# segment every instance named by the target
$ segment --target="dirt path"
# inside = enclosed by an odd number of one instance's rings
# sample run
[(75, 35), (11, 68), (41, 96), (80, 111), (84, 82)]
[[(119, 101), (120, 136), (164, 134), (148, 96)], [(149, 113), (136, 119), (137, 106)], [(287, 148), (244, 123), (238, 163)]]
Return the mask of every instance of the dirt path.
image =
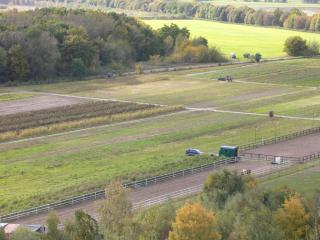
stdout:
[(49, 108), (58, 107), (75, 104), (85, 102), (88, 100), (84, 99), (79, 99), (68, 96), (48, 95), (43, 95), (41, 94), (40, 96), (30, 97), (32, 98), (18, 100), (8, 101), (0, 103), (0, 115), (5, 115), (23, 112), (27, 112), (37, 110), (47, 109)]
[[(212, 171), (206, 171), (200, 173), (179, 178), (169, 181), (147, 187), (143, 187), (138, 189), (133, 190), (130, 194), (130, 197), (135, 207), (138, 207), (138, 205), (143, 204), (151, 200), (161, 199), (157, 201), (153, 201), (154, 204), (160, 203), (166, 200), (171, 197), (174, 198), (177, 196), (177, 192), (179, 192), (179, 196), (189, 195), (190, 193), (189, 189), (194, 187), (196, 191), (201, 189), (202, 184), (204, 183), (208, 176)], [(90, 201), (86, 202), (76, 205), (65, 208), (57, 209), (55, 210), (62, 222), (71, 217), (77, 209), (83, 209), (88, 213), (98, 219), (98, 210), (102, 200), (97, 200), (95, 201)], [(213, 171), (220, 171), (224, 168), (231, 170), (240, 171), (243, 169), (250, 169), (254, 171), (258, 171), (260, 169), (265, 169), (267, 168), (273, 171), (273, 167), (270, 163), (263, 161), (244, 161), (236, 164), (231, 164), (215, 170)], [(27, 224), (44, 224), (48, 213), (43, 213), (41, 214), (32, 216), (21, 219), (14, 221), (16, 223)], [(184, 195), (184, 190), (186, 190)]]
[(64, 97), (78, 99), (87, 100), (102, 101), (115, 102), (130, 103), (146, 105), (159, 106), (163, 106), (161, 107), (169, 106), (167, 105), (159, 104), (155, 103), (139, 102), (126, 100), (114, 99), (103, 98), (93, 97), (80, 96), (76, 95), (66, 94), (53, 93), (47, 92), (38, 92), (28, 91), (24, 91), (25, 93), (40, 94), (57, 97)]

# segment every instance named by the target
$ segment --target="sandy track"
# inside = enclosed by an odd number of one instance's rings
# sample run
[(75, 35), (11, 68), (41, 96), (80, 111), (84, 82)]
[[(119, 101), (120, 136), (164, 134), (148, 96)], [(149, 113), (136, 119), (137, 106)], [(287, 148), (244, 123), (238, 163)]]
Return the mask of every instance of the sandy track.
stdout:
[(244, 153), (248, 153), (259, 154), (279, 156), (294, 157), (300, 157), (308, 155), (315, 153), (320, 152), (320, 133), (314, 133), (316, 134), (312, 134), (292, 139), (274, 144), (262, 146), (251, 150), (244, 151)]
[[(130, 197), (134, 205), (148, 200), (154, 198), (162, 196), (169, 195), (174, 192), (184, 189), (198, 186), (203, 184), (208, 176), (212, 171), (206, 171), (200, 173), (179, 178), (169, 181), (158, 184), (140, 188), (134, 190), (130, 193)], [(95, 201), (90, 201), (79, 204), (72, 206), (55, 210), (62, 222), (71, 217), (77, 209), (83, 209), (88, 213), (98, 219), (98, 211), (101, 201), (100, 199)], [(271, 164), (264, 161), (244, 161), (236, 164), (231, 164), (215, 170), (213, 171), (220, 171), (224, 168), (231, 170), (241, 171), (243, 169), (249, 169), (254, 170), (265, 169), (267, 168), (273, 171), (273, 166)], [(43, 213), (41, 214), (32, 216), (24, 218), (14, 221), (15, 223), (30, 224), (44, 224), (48, 213)]]
[(27, 112), (32, 111), (46, 109), (55, 107), (59, 107), (69, 105), (85, 102), (89, 101), (88, 100), (64, 96), (44, 95), (40, 95), (40, 96), (33, 97), (31, 98), (11, 101), (7, 101), (2, 103), (0, 103), (0, 115), (5, 115), (23, 112)]

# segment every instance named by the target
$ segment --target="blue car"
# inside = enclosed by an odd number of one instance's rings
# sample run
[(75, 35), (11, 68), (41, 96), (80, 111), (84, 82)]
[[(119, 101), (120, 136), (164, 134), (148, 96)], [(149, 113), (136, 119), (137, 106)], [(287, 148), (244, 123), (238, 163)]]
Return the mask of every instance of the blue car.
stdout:
[(190, 148), (186, 150), (186, 155), (191, 156), (200, 155), (203, 153), (201, 151), (197, 149)]

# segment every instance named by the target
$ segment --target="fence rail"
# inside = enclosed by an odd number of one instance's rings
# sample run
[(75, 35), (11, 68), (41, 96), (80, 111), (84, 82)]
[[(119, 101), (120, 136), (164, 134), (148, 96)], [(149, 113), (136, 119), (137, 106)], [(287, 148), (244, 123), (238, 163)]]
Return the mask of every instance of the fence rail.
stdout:
[(316, 128), (312, 128), (303, 130), (296, 132), (291, 133), (289, 134), (276, 137), (263, 140), (261, 142), (253, 143), (242, 145), (238, 148), (240, 148), (240, 151), (244, 151), (259, 147), (260, 146), (268, 145), (273, 144), (280, 142), (286, 141), (297, 137), (309, 135), (311, 134), (320, 132), (320, 127), (314, 127)]
[[(13, 213), (6, 215), (0, 216), (0, 222), (8, 222), (16, 220), (25, 217), (49, 211), (55, 209), (70, 206), (81, 203), (86, 201), (100, 199), (105, 197), (105, 190), (101, 190), (94, 192), (90, 193), (67, 199), (56, 202), (25, 210)], [(237, 160), (230, 158), (216, 161), (215, 162), (174, 172), (145, 179), (123, 184), (125, 188), (126, 187), (131, 188), (136, 188), (143, 187), (167, 181), (176, 178), (194, 174), (223, 166), (228, 164), (235, 163)]]
[(291, 162), (298, 162), (302, 161), (302, 158), (298, 157), (283, 156), (277, 155), (277, 156), (269, 154), (250, 153), (242, 153), (240, 154), (241, 158), (243, 158), (256, 159), (269, 161), (273, 161), (275, 158), (280, 157), (282, 161), (286, 162), (290, 161)]

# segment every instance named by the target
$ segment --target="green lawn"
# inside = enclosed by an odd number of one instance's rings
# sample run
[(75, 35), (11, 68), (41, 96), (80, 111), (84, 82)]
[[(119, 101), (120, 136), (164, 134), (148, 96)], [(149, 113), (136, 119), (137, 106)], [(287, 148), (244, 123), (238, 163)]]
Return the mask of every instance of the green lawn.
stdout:
[(320, 40), (320, 34), (294, 31), (280, 29), (259, 27), (253, 26), (232, 24), (200, 20), (145, 20), (146, 23), (156, 29), (161, 27), (165, 24), (175, 23), (182, 27), (187, 27), (190, 31), (192, 37), (202, 36), (208, 39), (210, 45), (219, 47), (224, 54), (236, 53), (238, 57), (242, 57), (243, 53), (253, 53), (260, 52), (265, 58), (284, 56), (283, 47), (285, 40), (289, 37), (298, 35), (309, 41), (310, 40)]
[(291, 188), (295, 190), (301, 194), (308, 197), (313, 197), (316, 192), (320, 190), (320, 170), (319, 166), (314, 168), (308, 169), (304, 171), (293, 174), (286, 176), (281, 177), (271, 180), (269, 180), (261, 184), (262, 186), (275, 190), (286, 186)]
[(8, 101), (17, 100), (28, 98), (35, 96), (35, 94), (23, 94), (25, 93), (18, 94), (14, 94), (6, 93), (4, 94), (0, 94), (0, 102)]

